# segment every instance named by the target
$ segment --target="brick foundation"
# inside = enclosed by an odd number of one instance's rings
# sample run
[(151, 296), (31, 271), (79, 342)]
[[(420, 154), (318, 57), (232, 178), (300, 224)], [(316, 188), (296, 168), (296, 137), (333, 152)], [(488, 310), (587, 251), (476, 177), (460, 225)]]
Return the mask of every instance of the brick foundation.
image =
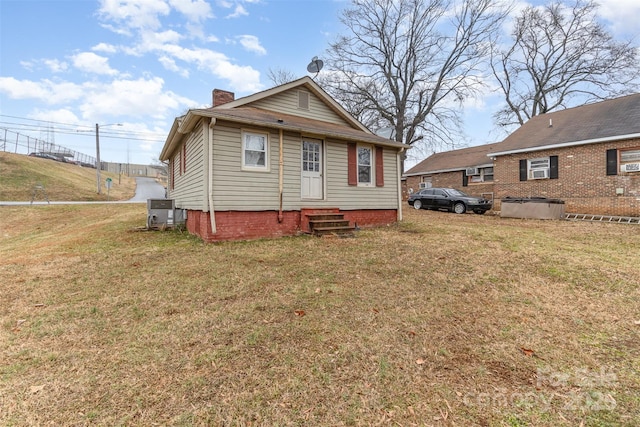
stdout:
[(236, 240), (249, 240), (263, 238), (271, 238), (294, 235), (300, 232), (309, 232), (309, 224), (305, 214), (327, 212), (342, 213), (349, 222), (360, 227), (377, 226), (392, 224), (397, 221), (397, 210), (369, 210), (341, 211), (335, 207), (330, 209), (302, 209), (302, 211), (284, 211), (282, 217), (282, 221), (278, 223), (278, 211), (270, 211), (247, 212), (241, 211), (223, 211), (215, 213), (216, 227), (216, 234), (212, 232), (209, 212), (195, 211), (189, 210), (187, 214), (186, 227), (189, 232), (200, 237), (206, 242), (212, 242)]

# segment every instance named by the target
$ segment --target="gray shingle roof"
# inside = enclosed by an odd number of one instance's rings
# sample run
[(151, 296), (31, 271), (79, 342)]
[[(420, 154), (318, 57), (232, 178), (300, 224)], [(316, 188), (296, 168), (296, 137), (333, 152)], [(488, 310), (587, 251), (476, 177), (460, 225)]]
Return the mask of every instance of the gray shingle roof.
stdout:
[(532, 151), (546, 147), (567, 144), (579, 145), (604, 139), (640, 134), (640, 93), (627, 96), (540, 115), (533, 117), (500, 143), (495, 145), (491, 153), (502, 153)]
[(417, 175), (421, 175), (427, 173), (435, 173), (449, 171), (462, 170), (468, 167), (474, 167), (482, 165), (487, 165), (493, 163), (487, 155), (492, 148), (499, 144), (495, 143), (444, 152), (436, 153), (414, 166), (405, 173), (406, 176)]

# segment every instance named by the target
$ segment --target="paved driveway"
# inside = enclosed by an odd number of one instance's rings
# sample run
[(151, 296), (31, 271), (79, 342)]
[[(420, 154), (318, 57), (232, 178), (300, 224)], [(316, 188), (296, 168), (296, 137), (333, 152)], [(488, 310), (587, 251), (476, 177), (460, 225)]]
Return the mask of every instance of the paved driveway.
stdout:
[(165, 188), (160, 184), (153, 178), (142, 177), (138, 177), (136, 180), (136, 189), (134, 197), (128, 201), (137, 202), (146, 202), (147, 199), (165, 199)]

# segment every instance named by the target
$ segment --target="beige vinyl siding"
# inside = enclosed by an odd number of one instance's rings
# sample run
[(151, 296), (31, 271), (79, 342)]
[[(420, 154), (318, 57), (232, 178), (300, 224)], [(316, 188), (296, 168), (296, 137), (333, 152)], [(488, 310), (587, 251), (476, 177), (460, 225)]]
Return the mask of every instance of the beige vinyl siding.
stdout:
[[(261, 128), (245, 127), (227, 123), (218, 123), (213, 129), (213, 174), (212, 179), (214, 203), (214, 208), (221, 211), (232, 210), (252, 211), (257, 210), (277, 210), (279, 206), (278, 163), (278, 133)], [(242, 129), (249, 132), (268, 133), (268, 140), (269, 172), (242, 170), (242, 150), (241, 137)]]
[[(338, 206), (341, 210), (364, 209), (398, 209), (397, 158), (397, 151), (389, 148), (383, 150), (384, 160), (384, 187), (361, 187), (348, 185), (347, 147), (346, 143), (338, 141), (328, 143), (326, 160), (327, 164), (327, 206)], [(375, 162), (373, 168), (375, 172)], [(373, 182), (375, 183), (375, 176)]]
[[(219, 211), (236, 210), (244, 211), (279, 210), (278, 164), (279, 160), (279, 131), (260, 128), (247, 128), (232, 124), (219, 122), (213, 129), (214, 137), (213, 156), (214, 160), (212, 181), (215, 209)], [(298, 210), (304, 207), (333, 208), (337, 207), (344, 210), (357, 209), (398, 209), (397, 162), (395, 149), (384, 148), (384, 171), (385, 183), (384, 187), (359, 187), (349, 186), (347, 182), (347, 144), (341, 141), (324, 142), (325, 184), (323, 200), (301, 200), (301, 148), (302, 134), (284, 132), (284, 169), (283, 210)], [(269, 156), (270, 168), (269, 172), (246, 171), (241, 169), (241, 131), (267, 132), (269, 136)]]
[(329, 107), (321, 100), (311, 92), (307, 91), (309, 95), (309, 109), (306, 110), (298, 108), (298, 91), (301, 90), (296, 88), (248, 104), (250, 106), (267, 110), (279, 112), (342, 125), (351, 125)]
[(203, 144), (206, 139), (204, 134), (207, 130), (207, 126), (201, 123), (193, 129), (193, 131), (186, 140), (186, 168), (180, 173), (182, 161), (183, 147), (180, 146), (174, 158), (174, 172), (175, 184), (174, 189), (171, 193), (171, 198), (175, 199), (176, 203), (176, 207), (186, 209), (205, 210), (207, 205), (206, 196), (203, 191), (204, 179), (204, 168), (206, 164), (203, 154)]

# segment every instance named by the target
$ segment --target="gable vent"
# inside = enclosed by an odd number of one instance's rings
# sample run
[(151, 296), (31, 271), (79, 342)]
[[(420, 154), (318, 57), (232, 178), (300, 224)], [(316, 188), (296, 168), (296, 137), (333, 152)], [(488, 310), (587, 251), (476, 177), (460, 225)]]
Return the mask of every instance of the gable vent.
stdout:
[(309, 92), (303, 91), (298, 91), (298, 108), (301, 109), (308, 110), (309, 108)]

